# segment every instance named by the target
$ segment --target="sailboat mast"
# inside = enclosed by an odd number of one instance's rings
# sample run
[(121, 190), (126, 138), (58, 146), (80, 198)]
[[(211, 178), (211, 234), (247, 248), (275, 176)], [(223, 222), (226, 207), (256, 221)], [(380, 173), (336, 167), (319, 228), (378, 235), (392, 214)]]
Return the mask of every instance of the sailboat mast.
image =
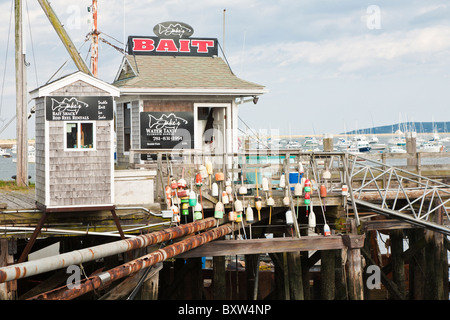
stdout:
[(97, 27), (97, 0), (93, 0), (92, 3), (93, 26), (92, 34), (91, 53), (91, 72), (94, 77), (98, 77), (98, 47), (99, 35)]
[(16, 174), (16, 184), (20, 186), (28, 186), (28, 150), (27, 127), (27, 118), (26, 79), (25, 56), (23, 40), (22, 17), (22, 0), (15, 0), (15, 58), (16, 80), (16, 137), (17, 151)]

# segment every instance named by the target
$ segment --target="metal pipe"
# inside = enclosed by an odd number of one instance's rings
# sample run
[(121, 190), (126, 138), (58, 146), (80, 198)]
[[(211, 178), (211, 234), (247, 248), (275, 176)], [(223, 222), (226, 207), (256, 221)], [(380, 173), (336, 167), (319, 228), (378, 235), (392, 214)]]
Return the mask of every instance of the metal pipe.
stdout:
[(125, 277), (163, 261), (217, 239), (227, 234), (231, 233), (233, 229), (231, 224), (226, 224), (221, 226), (191, 237), (158, 250), (134, 260), (92, 277), (86, 279), (76, 288), (77, 284), (73, 284), (74, 288), (70, 289), (66, 286), (55, 290), (43, 293), (29, 299), (30, 300), (70, 300), (78, 297), (86, 293), (100, 288), (124, 277)]
[(215, 226), (216, 221), (213, 217), (205, 219), (171, 228), (154, 232), (149, 234), (137, 236), (131, 239), (127, 239), (74, 251), (54, 256), (21, 263), (0, 268), (0, 283), (31, 276), (66, 267), (70, 265), (77, 264), (117, 254), (159, 243), (190, 234)]

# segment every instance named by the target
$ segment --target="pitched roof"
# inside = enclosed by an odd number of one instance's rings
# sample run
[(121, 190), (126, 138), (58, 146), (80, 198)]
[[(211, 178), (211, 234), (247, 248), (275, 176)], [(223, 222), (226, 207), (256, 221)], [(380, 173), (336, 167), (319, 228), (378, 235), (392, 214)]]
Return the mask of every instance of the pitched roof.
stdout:
[(189, 91), (202, 91), (207, 92), (218, 91), (232, 93), (238, 93), (261, 94), (265, 92), (264, 86), (258, 84), (243, 80), (234, 75), (222, 58), (217, 57), (152, 56), (138, 55), (126, 55), (124, 59), (115, 80), (112, 84), (120, 88), (124, 94), (128, 91), (149, 90), (153, 92)]

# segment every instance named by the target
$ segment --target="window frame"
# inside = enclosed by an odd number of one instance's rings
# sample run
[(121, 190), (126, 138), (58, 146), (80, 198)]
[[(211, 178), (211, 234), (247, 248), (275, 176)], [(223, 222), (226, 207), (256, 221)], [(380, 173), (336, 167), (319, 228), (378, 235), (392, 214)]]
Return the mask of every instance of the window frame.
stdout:
[[(97, 142), (96, 135), (96, 121), (65, 121), (64, 124), (64, 151), (76, 152), (85, 151), (96, 151)], [(67, 145), (67, 125), (70, 124), (76, 124), (77, 126), (77, 141), (81, 141), (81, 135), (80, 124), (92, 124), (92, 140), (93, 147), (91, 148), (83, 148), (78, 145), (77, 148), (68, 148)]]

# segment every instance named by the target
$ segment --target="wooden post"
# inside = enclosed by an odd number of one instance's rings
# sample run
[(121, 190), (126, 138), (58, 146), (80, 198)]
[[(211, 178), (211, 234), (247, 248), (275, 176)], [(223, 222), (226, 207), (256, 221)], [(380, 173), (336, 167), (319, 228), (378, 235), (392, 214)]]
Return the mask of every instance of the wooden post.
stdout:
[(258, 254), (256, 255), (245, 255), (245, 272), (246, 276), (247, 300), (258, 300), (258, 289), (259, 269), (260, 255)]
[[(0, 300), (12, 300), (16, 299), (17, 287), (17, 281), (13, 280), (5, 283), (0, 283)], [(9, 240), (5, 238), (0, 239), (0, 267), (9, 265), (14, 264), (14, 259), (12, 254), (10, 254), (8, 247), (8, 242), (16, 240)]]
[(289, 282), (290, 300), (304, 300), (304, 293), (302, 276), (302, 272), (301, 257), (300, 252), (288, 252), (287, 257), (289, 276)]
[(321, 253), (321, 300), (334, 300), (335, 298), (335, 250), (323, 250), (319, 253)]
[(404, 298), (406, 293), (405, 286), (405, 264), (403, 258), (403, 234), (402, 230), (391, 230), (390, 233), (391, 246), (392, 258), (392, 266), (393, 280), (396, 284), (400, 293)]
[(17, 150), (16, 173), (16, 182), (18, 186), (28, 186), (28, 152), (27, 113), (27, 99), (26, 80), (25, 55), (22, 34), (22, 0), (15, 0), (15, 54), (16, 76), (16, 136)]
[[(449, 298), (444, 296), (444, 283), (448, 283), (448, 278), (444, 280), (444, 274), (447, 274), (446, 267), (448, 270), (448, 261), (447, 252), (444, 248), (444, 243), (443, 241), (444, 235), (433, 231), (427, 230), (425, 236), (427, 243), (425, 249), (426, 273), (426, 277), (427, 283), (425, 287), (425, 299), (432, 300), (443, 300)], [(432, 219), (438, 224), (442, 224), (442, 206), (433, 213)], [(435, 200), (434, 206), (438, 206), (439, 202)]]
[[(362, 272), (361, 249), (357, 248), (348, 247), (347, 254), (347, 264), (348, 286), (349, 300), (364, 300), (364, 293)], [(350, 220), (352, 233), (356, 233), (356, 223), (354, 219)]]
[[(424, 249), (416, 251), (413, 256), (409, 260), (409, 299), (414, 300), (424, 300), (424, 289), (426, 281), (425, 276), (425, 253)], [(424, 229), (412, 229), (408, 231), (410, 235), (409, 238), (410, 242), (408, 246), (413, 247), (424, 237)]]
[(225, 273), (226, 275), (225, 266), (225, 257), (223, 256), (214, 256), (213, 259), (213, 299), (216, 300), (225, 300), (226, 298), (226, 284)]

